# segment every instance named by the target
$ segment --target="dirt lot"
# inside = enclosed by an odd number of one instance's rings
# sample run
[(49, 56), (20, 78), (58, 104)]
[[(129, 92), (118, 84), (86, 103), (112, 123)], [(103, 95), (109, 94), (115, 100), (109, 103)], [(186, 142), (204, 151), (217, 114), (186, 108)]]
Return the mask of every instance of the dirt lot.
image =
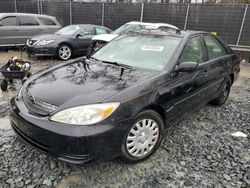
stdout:
[[(169, 129), (161, 146), (157, 152), (150, 158), (144, 162), (133, 165), (129, 165), (124, 163), (118, 159), (100, 164), (80, 166), (75, 166), (60, 162), (52, 158), (40, 153), (21, 142), (14, 134), (10, 127), (8, 120), (8, 100), (15, 95), (20, 84), (16, 83), (16, 89), (13, 88), (4, 93), (0, 92), (0, 187), (57, 187), (61, 188), (68, 187), (177, 187), (250, 187), (250, 144), (249, 140), (250, 136), (250, 64), (243, 64), (241, 67), (241, 73), (239, 78), (233, 86), (228, 102), (223, 107), (216, 107), (209, 105), (187, 116), (177, 125)], [(33, 73), (47, 66), (59, 63), (57, 60), (33, 60)], [(6, 62), (8, 57), (20, 54), (16, 52), (7, 53), (0, 52), (0, 65)], [(235, 137), (230, 134), (239, 131), (243, 132), (247, 137)]]

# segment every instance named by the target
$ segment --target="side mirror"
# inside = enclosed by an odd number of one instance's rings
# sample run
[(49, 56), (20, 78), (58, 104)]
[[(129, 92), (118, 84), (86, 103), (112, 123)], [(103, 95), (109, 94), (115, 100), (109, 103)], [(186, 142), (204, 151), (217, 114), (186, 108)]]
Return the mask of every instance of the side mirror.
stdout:
[(177, 71), (180, 72), (190, 72), (195, 71), (198, 65), (198, 63), (196, 62), (185, 62), (181, 63), (177, 68)]
[(76, 36), (76, 38), (80, 38), (84, 36), (78, 33)]

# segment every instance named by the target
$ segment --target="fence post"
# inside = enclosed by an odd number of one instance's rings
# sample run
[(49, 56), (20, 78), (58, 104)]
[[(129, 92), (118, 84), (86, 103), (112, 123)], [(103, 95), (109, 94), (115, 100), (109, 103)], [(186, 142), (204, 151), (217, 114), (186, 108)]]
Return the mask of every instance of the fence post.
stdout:
[(43, 5), (41, 0), (40, 3), (40, 14), (43, 14)]
[(17, 12), (17, 2), (18, 1), (14, 0), (15, 12)]
[(70, 25), (72, 25), (72, 2), (70, 0), (69, 4), (70, 2)]
[(37, 2), (38, 14), (40, 14), (40, 4), (38, 0)]
[(248, 9), (248, 3), (245, 8), (244, 14), (241, 25), (238, 37), (237, 44), (238, 46), (240, 41), (241, 36), (245, 21), (246, 14)]
[(190, 4), (189, 2), (187, 9), (185, 21), (184, 30), (186, 30), (188, 19), (190, 6)]
[(102, 6), (102, 26), (104, 26), (104, 22), (105, 14), (105, 3), (103, 1)]
[(144, 10), (144, 3), (141, 4), (141, 9), (140, 22), (144, 21), (143, 20)]

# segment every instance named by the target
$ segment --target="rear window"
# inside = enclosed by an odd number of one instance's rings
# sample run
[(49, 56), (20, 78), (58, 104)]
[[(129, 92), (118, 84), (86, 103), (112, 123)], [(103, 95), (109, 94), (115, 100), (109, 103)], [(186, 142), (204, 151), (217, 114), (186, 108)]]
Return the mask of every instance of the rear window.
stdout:
[(50, 19), (46, 18), (39, 17), (38, 19), (45, 25), (56, 25), (56, 23)]
[(25, 26), (32, 26), (39, 25), (39, 22), (38, 24), (37, 20), (34, 19), (34, 18), (26, 16), (21, 16), (20, 19), (20, 25)]
[(1, 22), (3, 26), (16, 26), (17, 24), (16, 17), (6, 17), (2, 19)]
[(204, 36), (205, 41), (207, 48), (207, 49), (209, 60), (215, 59), (223, 56), (226, 55), (226, 52), (224, 48), (214, 37), (208, 36)]

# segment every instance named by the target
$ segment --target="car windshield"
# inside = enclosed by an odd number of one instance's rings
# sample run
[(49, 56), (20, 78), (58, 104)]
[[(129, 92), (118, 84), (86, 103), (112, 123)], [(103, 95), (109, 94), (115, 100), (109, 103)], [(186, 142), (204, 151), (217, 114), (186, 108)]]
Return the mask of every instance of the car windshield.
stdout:
[(57, 31), (55, 34), (60, 35), (73, 35), (82, 27), (75, 25), (69, 25), (71, 26), (67, 26)]
[(128, 65), (134, 67), (160, 71), (165, 67), (176, 50), (182, 38), (177, 37), (148, 35), (134, 35), (126, 36), (128, 35), (123, 35), (112, 41), (105, 46), (100, 49), (94, 54), (91, 56), (94, 58), (104, 62), (113, 62)]
[(113, 34), (119, 35), (125, 33), (129, 32), (130, 31), (135, 31), (143, 29), (145, 29), (145, 26), (143, 25), (136, 24), (138, 25), (132, 24), (126, 24), (124, 25), (123, 25), (114, 31)]

